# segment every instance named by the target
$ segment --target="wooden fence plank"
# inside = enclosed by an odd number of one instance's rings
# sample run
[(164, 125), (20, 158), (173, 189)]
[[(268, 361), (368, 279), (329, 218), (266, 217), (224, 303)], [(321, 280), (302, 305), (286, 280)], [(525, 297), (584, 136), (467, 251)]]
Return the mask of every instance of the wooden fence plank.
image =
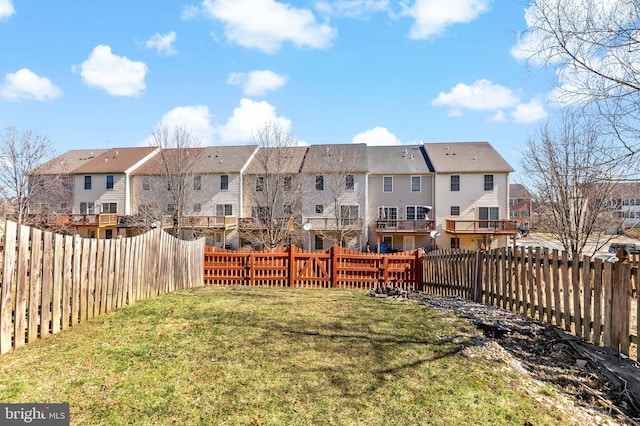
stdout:
[(562, 257), (562, 265), (561, 265), (563, 289), (563, 303), (564, 323), (564, 327), (566, 331), (571, 331), (571, 312), (569, 276), (569, 265), (567, 252), (563, 250)]
[(51, 294), (53, 286), (53, 272), (54, 252), (53, 235), (49, 232), (44, 232), (43, 237), (43, 273), (41, 297), (40, 334), (41, 338), (46, 338), (50, 334), (51, 326), (51, 316), (52, 312), (51, 305)]
[(589, 256), (583, 256), (582, 261), (583, 265), (582, 272), (582, 282), (581, 289), (583, 293), (583, 331), (582, 336), (585, 341), (592, 341), (591, 334), (591, 321), (592, 317), (591, 313), (592, 303), (591, 303), (593, 295), (592, 294), (593, 283), (590, 258)]
[(83, 282), (87, 282), (82, 277), (81, 271), (82, 265), (82, 241), (79, 236), (73, 236), (73, 256), (72, 263), (73, 261), (72, 272), (72, 292), (71, 299), (72, 297), (71, 316), (71, 327), (82, 321), (81, 316), (81, 307), (83, 303), (81, 299)]
[(0, 307), (0, 353), (8, 353), (12, 348), (12, 335), (13, 329), (12, 324), (13, 293), (15, 274), (17, 225), (12, 222), (5, 222), (4, 243), (3, 276)]
[(72, 300), (72, 283), (73, 279), (72, 275), (73, 247), (73, 237), (68, 235), (63, 237), (64, 253), (64, 262), (62, 282), (62, 298), (61, 313), (62, 317), (61, 326), (63, 330), (68, 329), (72, 322), (71, 316)]
[(64, 267), (64, 248), (63, 244), (64, 240), (64, 236), (60, 234), (54, 234), (54, 252), (53, 256), (54, 260), (53, 269), (53, 284), (51, 296), (52, 309), (51, 328), (52, 334), (56, 334), (60, 331), (61, 323), (62, 288), (63, 273)]
[(39, 328), (40, 318), (39, 314), (41, 286), (42, 282), (42, 230), (31, 228), (31, 250), (29, 290), (29, 315), (27, 337), (27, 343), (31, 343), (37, 339), (39, 335)]
[(13, 348), (19, 348), (25, 344), (26, 336), (27, 314), (27, 297), (28, 275), (29, 243), (30, 235), (29, 228), (25, 226), (20, 226), (18, 236), (18, 248), (16, 286), (14, 312), (14, 337)]
[(594, 301), (593, 306), (593, 341), (595, 345), (600, 345), (602, 335), (602, 297), (603, 299), (602, 289), (603, 263), (601, 259), (595, 259), (594, 263), (593, 298)]

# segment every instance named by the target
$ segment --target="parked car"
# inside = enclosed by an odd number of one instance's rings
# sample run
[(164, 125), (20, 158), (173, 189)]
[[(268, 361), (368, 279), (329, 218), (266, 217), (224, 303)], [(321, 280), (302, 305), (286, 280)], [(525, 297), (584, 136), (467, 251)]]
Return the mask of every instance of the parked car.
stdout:
[(615, 263), (619, 261), (618, 257), (614, 254), (610, 253), (597, 253), (592, 256), (593, 259), (599, 259), (603, 261), (612, 262), (610, 263)]
[(618, 249), (618, 248), (622, 248), (626, 250), (628, 255), (629, 254), (640, 254), (640, 245), (631, 243), (617, 243), (615, 242), (610, 244), (608, 251), (611, 253), (616, 253)]

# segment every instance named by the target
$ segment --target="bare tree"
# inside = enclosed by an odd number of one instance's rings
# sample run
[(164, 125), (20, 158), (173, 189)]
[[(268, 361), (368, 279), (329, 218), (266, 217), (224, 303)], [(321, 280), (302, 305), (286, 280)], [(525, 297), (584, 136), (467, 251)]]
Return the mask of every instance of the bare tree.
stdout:
[(556, 97), (565, 103), (585, 106), (583, 113), (594, 113), (592, 117), (606, 121), (608, 127), (601, 130), (612, 131), (614, 136), (619, 140), (622, 151), (610, 151), (603, 153), (603, 160), (614, 162), (625, 156), (633, 157), (640, 149), (640, 130), (637, 125), (640, 114), (640, 28), (638, 24), (640, 17), (640, 2), (634, 0), (532, 0), (526, 14), (528, 26), (515, 51), (518, 55), (527, 58), (531, 63), (555, 66), (559, 87), (555, 91)]
[[(67, 176), (60, 173), (59, 167), (51, 160), (54, 156), (51, 140), (47, 137), (30, 130), (23, 131), (13, 126), (8, 126), (0, 135), (0, 193), (12, 212), (13, 216), (18, 223), (34, 225), (41, 223), (44, 216), (55, 213), (48, 208), (50, 202), (70, 199), (70, 188), (65, 184)], [(29, 215), (30, 209), (34, 210), (39, 215)]]
[(303, 169), (304, 175), (312, 188), (310, 192), (315, 194), (313, 205), (307, 206), (307, 213), (312, 224), (313, 233), (321, 236), (325, 239), (334, 240), (336, 244), (346, 248), (353, 239), (363, 235), (365, 225), (363, 221), (364, 205), (364, 177), (367, 171), (366, 144), (334, 144), (332, 145), (317, 145), (310, 147)]
[(555, 129), (544, 126), (528, 140), (522, 163), (523, 173), (529, 180), (528, 186), (533, 190), (536, 206), (536, 220), (537, 226), (550, 233), (561, 242), (565, 250), (573, 256), (582, 252), (589, 237), (596, 231), (604, 228), (613, 208), (607, 201), (618, 182), (613, 167), (603, 167), (601, 154), (607, 143), (603, 141), (598, 127), (584, 118), (571, 113), (565, 113), (561, 122)]
[[(193, 202), (194, 191), (201, 185), (197, 175), (194, 171), (194, 166), (202, 151), (199, 147), (200, 143), (190, 132), (186, 127), (181, 125), (172, 127), (160, 125), (152, 132), (152, 145), (160, 148), (160, 152), (153, 159), (150, 164), (152, 168), (151, 173), (156, 177), (161, 177), (160, 181), (155, 182), (154, 190), (146, 193), (148, 200), (142, 201), (146, 207), (146, 214), (155, 217), (162, 216), (163, 210), (172, 217), (173, 233), (180, 238), (185, 224), (183, 219), (189, 211), (189, 207)], [(166, 201), (166, 209), (164, 204), (160, 200)], [(163, 191), (166, 196), (162, 195)]]
[(307, 147), (297, 147), (296, 142), (290, 130), (273, 123), (266, 123), (263, 127), (256, 131), (252, 137), (252, 143), (257, 145), (258, 149), (245, 175), (244, 191), (246, 196), (249, 220), (245, 220), (241, 230), (241, 239), (257, 247), (269, 249), (286, 245), (291, 243), (299, 224), (303, 191), (303, 181), (300, 170)]

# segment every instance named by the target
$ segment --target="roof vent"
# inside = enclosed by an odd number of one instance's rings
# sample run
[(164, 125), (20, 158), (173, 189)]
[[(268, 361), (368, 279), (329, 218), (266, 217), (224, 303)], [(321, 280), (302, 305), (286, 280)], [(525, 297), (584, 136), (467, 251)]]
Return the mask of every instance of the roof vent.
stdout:
[(105, 163), (108, 162), (108, 157), (105, 157), (104, 160)]
[(477, 159), (477, 156), (474, 156), (472, 159), (472, 161), (477, 161), (478, 157)]

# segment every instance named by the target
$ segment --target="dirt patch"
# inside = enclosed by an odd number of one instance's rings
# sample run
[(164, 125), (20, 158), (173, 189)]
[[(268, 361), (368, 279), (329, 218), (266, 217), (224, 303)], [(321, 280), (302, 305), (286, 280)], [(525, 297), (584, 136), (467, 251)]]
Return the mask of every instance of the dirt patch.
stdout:
[[(548, 399), (549, 403), (561, 404), (562, 409), (570, 410), (576, 419), (583, 424), (610, 425), (640, 425), (640, 364), (621, 356), (616, 352), (585, 343), (555, 327), (520, 314), (458, 298), (429, 296), (422, 293), (412, 293), (409, 298), (422, 304), (466, 318), (484, 332), (482, 336), (475, 338), (475, 345), (466, 349), (463, 354), (471, 358), (482, 357), (486, 359), (503, 361), (505, 366), (521, 373), (527, 378), (527, 390), (537, 399)], [(545, 393), (544, 386), (551, 386), (560, 394), (560, 402)]]

